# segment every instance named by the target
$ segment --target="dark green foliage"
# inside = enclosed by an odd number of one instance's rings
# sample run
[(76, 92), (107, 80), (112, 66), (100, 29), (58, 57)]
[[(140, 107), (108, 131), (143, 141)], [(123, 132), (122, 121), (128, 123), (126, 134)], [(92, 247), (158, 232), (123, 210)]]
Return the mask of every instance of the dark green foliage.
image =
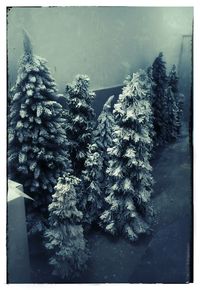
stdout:
[(88, 230), (92, 223), (97, 221), (102, 211), (103, 201), (104, 203), (104, 197), (101, 190), (102, 183), (101, 182), (103, 173), (102, 171), (103, 165), (103, 161), (102, 157), (101, 152), (96, 144), (90, 144), (88, 150), (87, 157), (85, 163), (85, 169), (82, 173), (82, 193), (79, 197), (79, 207), (83, 213), (83, 223)]
[(151, 69), (147, 70), (152, 82), (151, 98), (153, 113), (153, 122), (154, 126), (155, 134), (153, 138), (154, 142), (154, 147), (160, 146), (168, 142), (175, 141), (180, 134), (181, 124), (182, 120), (183, 104), (183, 99), (181, 94), (179, 94), (178, 83), (178, 78), (175, 65), (174, 64), (167, 78), (166, 71), (165, 63), (163, 60), (163, 55), (161, 52), (155, 60), (152, 67), (152, 74), (151, 73)]
[(79, 176), (84, 168), (84, 164), (86, 159), (87, 154), (88, 146), (91, 142), (92, 132), (95, 124), (94, 119), (95, 115), (92, 106), (92, 102), (94, 98), (95, 94), (89, 90), (89, 78), (84, 75), (77, 75), (74, 82), (70, 85), (66, 85), (66, 98), (67, 108), (65, 113), (66, 119), (66, 129), (67, 137), (69, 141), (69, 151), (75, 176)]
[(182, 119), (183, 119), (183, 109), (184, 97), (183, 95), (179, 93), (178, 82), (179, 78), (178, 78), (175, 65), (173, 65), (171, 70), (169, 74), (168, 81), (168, 85), (171, 89), (171, 93), (173, 94), (174, 101), (176, 105), (177, 108), (175, 109), (177, 110), (176, 117), (175, 127), (177, 127), (173, 129), (176, 131), (176, 138), (180, 135)]
[(92, 223), (98, 223), (99, 217), (103, 210), (104, 204), (105, 191), (107, 186), (108, 179), (108, 175), (106, 174), (106, 170), (108, 166), (108, 162), (109, 158), (107, 150), (112, 144), (112, 132), (114, 123), (114, 119), (111, 111), (112, 101), (114, 96), (110, 96), (104, 106), (102, 111), (98, 118), (96, 128), (93, 134), (93, 140), (91, 144), (88, 148), (87, 157), (85, 163), (85, 169), (82, 173), (82, 193), (79, 199), (79, 204), (80, 208), (84, 214), (83, 218), (83, 222), (85, 226), (85, 229), (89, 229)]
[(179, 110), (177, 104), (176, 96), (173, 92), (171, 87), (169, 86), (167, 89), (166, 95), (167, 97), (167, 114), (168, 118), (167, 127), (167, 141), (170, 142), (174, 141), (177, 139), (178, 135), (179, 123), (178, 116), (178, 112)]
[(177, 93), (179, 92), (178, 86), (178, 82), (179, 78), (178, 78), (176, 70), (176, 66), (174, 65), (173, 65), (171, 70), (169, 74), (168, 80), (168, 84), (171, 88), (172, 92), (176, 94)]
[(154, 129), (155, 133), (154, 138), (154, 146), (159, 146), (165, 144), (167, 141), (167, 121), (168, 123), (167, 116), (167, 104), (167, 98), (166, 94), (167, 84), (168, 79), (167, 78), (165, 62), (164, 62), (162, 53), (160, 53), (153, 63), (152, 68), (152, 78), (153, 84), (152, 88), (153, 92), (152, 100), (153, 120)]
[(154, 88), (155, 84), (153, 78), (153, 70), (152, 66), (151, 66), (147, 68), (147, 74), (149, 82), (149, 88), (150, 86), (149, 90), (150, 92), (149, 96), (149, 100), (151, 104), (155, 101)]

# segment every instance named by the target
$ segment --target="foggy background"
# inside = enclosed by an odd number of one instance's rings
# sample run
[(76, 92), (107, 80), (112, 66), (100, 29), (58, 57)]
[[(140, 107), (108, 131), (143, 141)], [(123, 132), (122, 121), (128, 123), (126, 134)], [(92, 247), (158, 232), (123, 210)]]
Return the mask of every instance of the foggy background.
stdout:
[(140, 68), (146, 69), (153, 61), (160, 51), (162, 51), (167, 62), (167, 69), (169, 70), (173, 64), (177, 65), (179, 76), (180, 74), (180, 89), (186, 96), (185, 106), (188, 107), (191, 88), (191, 44), (193, 9), (181, 7), (93, 7), (52, 7), (34, 8), (13, 7), (8, 12), (8, 88), (15, 84), (18, 66), (18, 62), (23, 53), (23, 48), (22, 29), (24, 28), (30, 33), (34, 47), (34, 53), (47, 59), (49, 67), (58, 85), (61, 94), (64, 92), (66, 83), (70, 83), (77, 74), (87, 74), (91, 80), (91, 88), (95, 90), (113, 87), (122, 85), (124, 80), (127, 75), (138, 70)]

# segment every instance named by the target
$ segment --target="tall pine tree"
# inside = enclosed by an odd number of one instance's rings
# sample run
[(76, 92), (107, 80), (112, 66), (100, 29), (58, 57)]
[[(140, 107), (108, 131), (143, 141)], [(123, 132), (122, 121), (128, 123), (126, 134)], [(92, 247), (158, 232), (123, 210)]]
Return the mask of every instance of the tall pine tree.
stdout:
[(153, 63), (152, 68), (152, 79), (154, 84), (152, 88), (153, 92), (152, 106), (153, 114), (153, 122), (155, 134), (154, 137), (154, 146), (159, 146), (165, 144), (167, 141), (167, 129), (168, 123), (167, 125), (168, 119), (167, 112), (168, 108), (167, 107), (167, 95), (166, 97), (167, 81), (168, 81), (166, 71), (166, 67), (165, 63), (163, 59), (163, 53), (160, 53)]
[(137, 73), (133, 74), (132, 78), (126, 81), (122, 92), (117, 103), (114, 107), (115, 124), (114, 131), (113, 146), (109, 150), (109, 154), (110, 158), (109, 167), (107, 171), (110, 177), (110, 182), (107, 189), (108, 195), (106, 198), (107, 208), (101, 216), (101, 226), (107, 231), (117, 235), (121, 234), (132, 241), (136, 240), (139, 234), (147, 232), (149, 227), (145, 220), (148, 209), (148, 202), (151, 196), (153, 179), (151, 173), (152, 169), (149, 162), (151, 154), (152, 141), (150, 137), (149, 124), (151, 121), (151, 108), (149, 100), (149, 83), (148, 78), (145, 72), (141, 70)]
[(63, 172), (70, 170), (70, 163), (68, 157), (68, 146), (66, 137), (66, 133), (64, 129), (64, 120), (62, 117), (62, 107), (57, 101), (57, 90), (55, 82), (46, 64), (45, 60), (33, 54), (31, 42), (27, 33), (24, 33), (24, 54), (19, 67), (17, 79), (15, 85), (12, 89), (12, 98), (9, 115), (8, 134), (8, 174), (10, 178), (23, 184), (25, 192), (31, 195), (36, 200), (34, 204), (43, 205), (48, 201), (48, 197), (52, 193), (58, 177), (62, 176)]
[(70, 85), (66, 85), (66, 92), (65, 96), (67, 109), (66, 110), (66, 129), (67, 137), (69, 141), (69, 151), (71, 159), (74, 172), (75, 176), (80, 176), (83, 169), (87, 154), (88, 146), (91, 143), (92, 133), (95, 123), (94, 119), (95, 115), (94, 111), (92, 107), (92, 102), (94, 98), (95, 94), (89, 90), (89, 78), (85, 75), (77, 75), (74, 82)]
[(45, 232), (45, 247), (50, 250), (51, 256), (49, 260), (50, 265), (53, 267), (53, 274), (61, 277), (62, 278), (71, 278), (80, 274), (85, 269), (88, 258), (88, 251), (84, 237), (81, 223), (83, 215), (82, 212), (77, 209), (77, 202), (76, 187), (80, 180), (73, 176), (67, 174), (57, 180), (58, 182), (55, 188), (55, 192), (52, 197), (52, 202), (49, 206), (49, 228)]

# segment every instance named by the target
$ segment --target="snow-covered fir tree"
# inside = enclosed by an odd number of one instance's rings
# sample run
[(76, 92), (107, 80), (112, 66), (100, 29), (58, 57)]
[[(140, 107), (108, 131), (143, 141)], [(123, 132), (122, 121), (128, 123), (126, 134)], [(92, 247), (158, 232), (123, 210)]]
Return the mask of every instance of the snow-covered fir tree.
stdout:
[(92, 102), (94, 98), (95, 94), (89, 90), (89, 80), (88, 76), (84, 75), (77, 75), (74, 82), (70, 85), (66, 85), (66, 95), (65, 93), (67, 107), (66, 112), (66, 129), (67, 137), (69, 141), (69, 151), (71, 159), (74, 172), (75, 176), (79, 176), (84, 168), (84, 164), (86, 159), (87, 154), (88, 146), (91, 143), (92, 133), (95, 123), (94, 119), (95, 115), (94, 111), (92, 107)]
[(53, 274), (61, 277), (62, 278), (71, 278), (80, 274), (86, 267), (89, 255), (85, 239), (83, 233), (83, 229), (81, 222), (83, 216), (82, 212), (77, 209), (77, 202), (76, 187), (80, 181), (80, 180), (70, 174), (66, 174), (58, 179), (58, 183), (55, 187), (55, 192), (52, 197), (52, 201), (48, 208), (49, 210), (49, 228), (45, 232), (45, 247), (49, 250), (51, 255), (49, 261), (50, 264), (53, 268)]
[(150, 228), (146, 220), (146, 214), (148, 211), (148, 206), (151, 196), (153, 179), (152, 176), (152, 169), (149, 162), (151, 154), (152, 141), (150, 137), (149, 126), (152, 114), (149, 99), (149, 83), (147, 75), (144, 71), (140, 70), (138, 73), (134, 73), (130, 79), (126, 81), (122, 93), (114, 107), (114, 115), (116, 124), (114, 128), (113, 145), (108, 151), (110, 156), (109, 167), (107, 171), (110, 177), (110, 182), (107, 188), (107, 196), (106, 198), (107, 208), (101, 216), (101, 226), (107, 231), (113, 234), (122, 235), (132, 241), (136, 240), (140, 234), (147, 232)]
[(112, 144), (112, 131), (114, 123), (114, 119), (113, 115), (111, 111), (112, 107), (112, 103), (114, 96), (110, 96), (104, 105), (103, 109), (101, 113), (98, 118), (96, 128), (92, 135), (92, 139), (91, 143), (88, 147), (87, 155), (84, 166), (85, 168), (82, 173), (82, 193), (79, 197), (79, 206), (83, 213), (83, 218), (84, 228), (88, 230), (93, 223), (98, 223), (99, 216), (102, 212), (104, 204), (105, 190), (107, 183), (106, 168), (107, 170), (109, 157), (107, 151), (107, 150)]
[(103, 161), (102, 176), (103, 178), (102, 182), (106, 182), (106, 170), (108, 166), (109, 157), (108, 154), (107, 149), (111, 147), (112, 147), (113, 141), (113, 136), (112, 138), (114, 123), (115, 125), (114, 116), (112, 110), (112, 104), (114, 97), (115, 96), (110, 96), (104, 105), (102, 111), (99, 116), (97, 120), (97, 124), (96, 129), (94, 133), (94, 140), (98, 147), (101, 152), (101, 154)]
[(171, 93), (175, 96), (173, 96), (175, 100), (177, 109), (178, 109), (177, 115), (176, 126), (176, 137), (180, 135), (182, 119), (183, 117), (183, 109), (184, 97), (183, 95), (179, 93), (178, 83), (179, 79), (177, 74), (176, 67), (177, 66), (173, 65), (171, 70), (169, 74), (168, 81), (168, 85), (171, 89)]
[(154, 88), (155, 84), (153, 80), (153, 70), (152, 66), (149, 66), (147, 69), (147, 75), (149, 80), (150, 86), (150, 91), (149, 98), (150, 96), (149, 100), (151, 104), (153, 103), (155, 98), (153, 86)]
[(178, 128), (178, 136), (180, 136), (181, 132), (182, 125), (184, 117), (184, 102), (185, 98), (184, 94), (180, 93), (178, 95), (178, 100), (177, 104), (178, 108), (178, 125), (179, 123)]
[(43, 204), (48, 202), (48, 196), (52, 193), (58, 177), (63, 175), (63, 172), (70, 170), (70, 163), (68, 157), (68, 148), (65, 129), (64, 128), (64, 120), (62, 117), (62, 107), (57, 101), (57, 90), (55, 82), (46, 64), (45, 60), (33, 54), (32, 46), (28, 34), (24, 32), (24, 54), (19, 67), (17, 79), (12, 91), (12, 98), (9, 115), (8, 134), (8, 174), (10, 178), (23, 184), (25, 192), (32, 196), (35, 200), (34, 204)]
[(166, 67), (165, 63), (163, 59), (163, 53), (160, 53), (158, 57), (154, 60), (152, 67), (152, 74), (153, 82), (154, 84), (152, 88), (153, 90), (152, 109), (153, 113), (153, 122), (155, 134), (154, 137), (154, 146), (159, 146), (165, 144), (167, 141), (167, 109), (168, 111), (167, 104), (167, 95), (166, 97), (167, 82), (168, 80), (166, 72)]
[(178, 93), (179, 91), (178, 87), (178, 83), (179, 79), (176, 71), (176, 65), (173, 65), (169, 74), (168, 80), (168, 84), (171, 88), (173, 93)]
[(171, 86), (168, 86), (166, 93), (167, 101), (167, 141), (170, 142), (177, 140), (179, 128), (179, 123), (178, 116), (179, 112), (177, 104), (176, 96), (173, 92)]
[[(150, 67), (148, 67), (146, 72), (148, 77), (147, 81), (149, 88), (149, 101), (152, 109), (152, 104), (154, 103), (155, 99), (154, 88), (155, 84), (153, 80), (153, 69), (151, 65)], [(152, 113), (151, 117), (151, 121), (149, 123), (149, 127), (150, 137), (153, 141), (155, 137), (154, 125), (153, 127), (154, 121), (154, 116)], [(156, 153), (154, 146), (152, 146), (152, 159), (155, 155), (155, 151)]]
[(85, 163), (85, 169), (82, 173), (82, 192), (79, 196), (79, 207), (83, 213), (83, 221), (84, 227), (88, 230), (92, 224), (92, 223), (97, 222), (99, 217), (102, 212), (102, 208), (104, 203), (104, 197), (101, 190), (102, 183), (102, 179), (103, 159), (101, 153), (101, 151), (95, 143), (89, 145), (87, 156)]

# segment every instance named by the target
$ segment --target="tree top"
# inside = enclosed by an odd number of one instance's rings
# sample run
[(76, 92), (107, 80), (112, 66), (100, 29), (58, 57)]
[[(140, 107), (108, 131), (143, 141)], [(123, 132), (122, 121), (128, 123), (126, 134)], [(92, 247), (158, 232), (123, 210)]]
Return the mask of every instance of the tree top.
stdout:
[(25, 55), (26, 54), (30, 56), (32, 56), (33, 52), (33, 47), (31, 41), (30, 35), (28, 33), (24, 28), (23, 31), (23, 42)]

